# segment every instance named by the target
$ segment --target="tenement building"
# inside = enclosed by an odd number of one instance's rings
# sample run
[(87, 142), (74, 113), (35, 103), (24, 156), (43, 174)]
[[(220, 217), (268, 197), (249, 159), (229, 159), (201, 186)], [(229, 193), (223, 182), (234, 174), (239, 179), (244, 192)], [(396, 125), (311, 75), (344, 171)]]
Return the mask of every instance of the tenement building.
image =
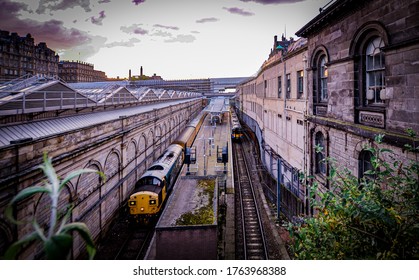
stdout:
[(0, 80), (12, 80), (27, 75), (34, 75), (54, 77), (58, 76), (58, 66), (59, 56), (52, 50), (47, 47), (46, 43), (42, 42), (38, 44), (34, 44), (34, 39), (29, 33), (25, 37), (21, 37), (16, 33), (11, 33), (7, 31), (0, 30)]
[[(258, 140), (263, 163), (270, 174), (281, 182), (283, 186), (283, 195), (284, 203), (283, 212), (292, 216), (302, 212), (306, 193), (305, 188), (299, 184), (299, 173), (306, 169), (305, 132), (304, 118), (307, 106), (307, 93), (304, 80), (306, 75), (307, 40), (303, 38), (296, 41), (283, 39), (279, 42), (275, 35), (273, 48), (269, 57), (263, 64), (257, 76), (246, 81), (239, 86), (240, 101), (238, 106), (241, 112), (241, 116), (244, 121), (255, 133)], [(278, 168), (281, 175), (278, 175)]]
[(414, 0), (395, 1), (367, 0), (339, 0), (332, 3), (298, 31), (296, 35), (303, 38), (293, 42), (284, 41), (276, 42), (269, 58), (262, 66), (256, 77), (242, 84), (239, 89), (241, 109), (245, 120), (258, 136), (263, 163), (274, 178), (289, 192), (294, 194), (298, 207), (289, 207), (289, 217), (302, 213), (310, 214), (310, 208), (306, 199), (311, 194), (296, 182), (296, 175), (300, 172), (311, 175), (321, 183), (324, 190), (328, 188), (329, 165), (322, 159), (332, 158), (361, 178), (371, 166), (371, 153), (364, 148), (371, 144), (376, 134), (385, 134), (381, 147), (390, 149), (406, 160), (414, 156), (405, 151), (404, 145), (411, 142), (405, 131), (408, 127), (419, 132), (419, 3)]
[(94, 65), (92, 64), (80, 61), (60, 61), (58, 65), (58, 74), (61, 79), (66, 82), (72, 83), (83, 82), (95, 82), (106, 81), (107, 79), (105, 72), (94, 69)]

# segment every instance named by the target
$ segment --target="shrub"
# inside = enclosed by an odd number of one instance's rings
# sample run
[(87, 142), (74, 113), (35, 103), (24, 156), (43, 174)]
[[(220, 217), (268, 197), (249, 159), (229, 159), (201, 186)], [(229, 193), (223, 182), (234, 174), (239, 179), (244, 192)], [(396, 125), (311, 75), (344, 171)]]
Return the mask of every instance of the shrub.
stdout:
[[(292, 239), (290, 248), (296, 259), (418, 259), (419, 213), (419, 197), (418, 193), (419, 179), (419, 166), (417, 158), (418, 147), (406, 144), (405, 148), (410, 152), (416, 153), (416, 160), (405, 164), (401, 161), (396, 159), (392, 151), (374, 145), (366, 149), (373, 154), (371, 159), (372, 169), (366, 172), (364, 178), (359, 179), (351, 174), (347, 169), (339, 167), (333, 160), (327, 159), (330, 168), (329, 181), (330, 188), (325, 193), (320, 192), (318, 183), (314, 182), (310, 187), (311, 191), (318, 199), (311, 199), (312, 206), (318, 211), (314, 217), (305, 217), (287, 225)], [(380, 135), (375, 138), (375, 143), (380, 144), (384, 136)], [(409, 134), (414, 139), (416, 135), (410, 129)], [(385, 156), (392, 159), (392, 164), (385, 160)]]
[(86, 248), (90, 259), (94, 257), (96, 250), (88, 228), (84, 223), (77, 222), (67, 223), (73, 207), (67, 207), (66, 213), (61, 217), (58, 213), (58, 204), (60, 193), (68, 182), (73, 178), (85, 173), (97, 173), (104, 178), (104, 175), (96, 170), (86, 169), (77, 170), (69, 173), (67, 177), (61, 181), (57, 175), (52, 165), (51, 160), (45, 153), (43, 158), (44, 162), (40, 167), (43, 171), (47, 179), (42, 186), (35, 186), (26, 188), (19, 192), (10, 202), (6, 208), (5, 214), (14, 224), (21, 224), (24, 222), (15, 220), (13, 216), (13, 208), (18, 202), (34, 196), (38, 194), (43, 194), (48, 195), (50, 202), (50, 216), (48, 228), (46, 229), (41, 228), (35, 217), (30, 221), (33, 231), (11, 245), (4, 254), (4, 259), (13, 259), (17, 258), (19, 252), (27, 245), (38, 240), (43, 243), (43, 250), (47, 259), (67, 259), (70, 255), (73, 240), (72, 231), (78, 232), (86, 244)]

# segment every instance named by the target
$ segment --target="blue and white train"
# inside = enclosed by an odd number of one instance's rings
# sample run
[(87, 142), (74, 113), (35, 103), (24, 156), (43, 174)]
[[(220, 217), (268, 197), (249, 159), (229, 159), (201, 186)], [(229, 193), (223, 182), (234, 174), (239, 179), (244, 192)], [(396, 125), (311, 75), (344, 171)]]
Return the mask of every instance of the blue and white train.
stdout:
[(159, 214), (174, 184), (183, 164), (185, 148), (191, 146), (205, 118), (207, 113), (203, 111), (191, 121), (177, 138), (149, 168), (144, 173), (136, 184), (134, 193), (130, 195), (128, 202), (129, 214), (132, 219), (140, 223), (146, 223), (152, 218)]

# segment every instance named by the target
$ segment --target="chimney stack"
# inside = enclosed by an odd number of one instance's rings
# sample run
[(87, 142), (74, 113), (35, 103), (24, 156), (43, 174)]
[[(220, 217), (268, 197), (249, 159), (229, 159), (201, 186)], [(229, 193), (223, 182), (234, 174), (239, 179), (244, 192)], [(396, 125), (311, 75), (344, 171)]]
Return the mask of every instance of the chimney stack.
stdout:
[(140, 70), (140, 76), (143, 76), (143, 67), (141, 65)]

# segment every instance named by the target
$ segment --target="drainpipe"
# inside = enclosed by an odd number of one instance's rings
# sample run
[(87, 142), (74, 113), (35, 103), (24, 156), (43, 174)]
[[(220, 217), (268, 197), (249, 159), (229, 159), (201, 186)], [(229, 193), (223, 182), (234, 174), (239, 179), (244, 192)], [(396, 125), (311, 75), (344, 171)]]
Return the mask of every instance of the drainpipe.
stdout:
[[(303, 149), (304, 167), (303, 165), (304, 178), (306, 178), (307, 177), (309, 168), (308, 165), (309, 162), (307, 158), (308, 146), (308, 140), (307, 142), (308, 136), (308, 125), (307, 121), (308, 111), (308, 87), (307, 66), (307, 58), (304, 54), (303, 57), (304, 69), (303, 76), (304, 74), (303, 81), (303, 89), (305, 97), (305, 100), (303, 113), (304, 117), (303, 121), (304, 127), (303, 141), (304, 145), (303, 144)], [(307, 215), (308, 213), (308, 205), (306, 205), (307, 199), (307, 182), (305, 179), (304, 184), (305, 188), (304, 193), (304, 199), (305, 211)]]

